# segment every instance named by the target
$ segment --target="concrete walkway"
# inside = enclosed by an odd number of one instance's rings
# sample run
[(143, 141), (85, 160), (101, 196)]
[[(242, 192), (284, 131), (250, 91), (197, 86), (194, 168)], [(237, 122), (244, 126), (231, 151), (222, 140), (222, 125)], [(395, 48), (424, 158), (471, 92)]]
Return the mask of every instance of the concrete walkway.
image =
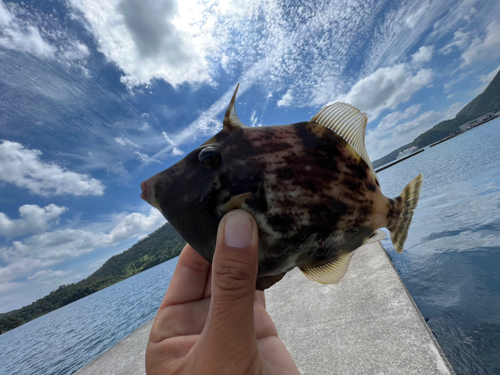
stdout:
[[(443, 374), (455, 374), (410, 296), (382, 246), (378, 242), (358, 249), (351, 261), (348, 272), (342, 281), (334, 285), (321, 285), (309, 281), (297, 269), (291, 272), (281, 281), (266, 291), (267, 308), (276, 325), (281, 338), (290, 352), (302, 374), (306, 375), (337, 374), (420, 374), (424, 375)], [(144, 358), (146, 344), (152, 324), (151, 320), (76, 373), (77, 375), (144, 374)]]

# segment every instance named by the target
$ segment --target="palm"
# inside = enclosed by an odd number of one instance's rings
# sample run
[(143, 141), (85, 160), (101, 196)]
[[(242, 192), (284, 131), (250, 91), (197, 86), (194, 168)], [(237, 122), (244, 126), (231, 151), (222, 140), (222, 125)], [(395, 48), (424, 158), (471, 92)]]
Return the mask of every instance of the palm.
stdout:
[[(285, 347), (278, 337), (275, 326), (265, 308), (264, 292), (255, 291), (253, 302), (253, 323), (236, 325), (237, 329), (232, 329), (229, 334), (222, 328), (226, 324), (232, 324), (231, 317), (217, 316), (216, 309), (211, 309), (211, 266), (187, 244), (181, 255), (169, 288), (161, 304), (153, 325), (146, 355), (146, 366), (148, 374), (179, 374), (183, 373), (224, 374), (250, 373), (261, 374), (293, 374), (298, 372), (293, 361)], [(249, 336), (249, 330), (254, 331)]]

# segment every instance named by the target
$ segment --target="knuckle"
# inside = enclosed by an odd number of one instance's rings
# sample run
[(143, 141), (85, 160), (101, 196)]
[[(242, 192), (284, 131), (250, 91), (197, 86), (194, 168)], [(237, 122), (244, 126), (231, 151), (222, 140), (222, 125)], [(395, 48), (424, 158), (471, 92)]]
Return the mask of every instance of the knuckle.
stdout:
[(159, 342), (169, 338), (174, 337), (179, 335), (178, 329), (179, 325), (177, 320), (178, 314), (176, 310), (176, 306), (168, 306), (160, 311), (158, 314), (158, 317), (153, 324), (153, 328), (151, 332), (151, 339), (155, 342)]
[(237, 297), (254, 290), (255, 276), (248, 264), (231, 259), (223, 259), (218, 262), (218, 266), (213, 270), (214, 274), (214, 281), (218, 289), (233, 294)]

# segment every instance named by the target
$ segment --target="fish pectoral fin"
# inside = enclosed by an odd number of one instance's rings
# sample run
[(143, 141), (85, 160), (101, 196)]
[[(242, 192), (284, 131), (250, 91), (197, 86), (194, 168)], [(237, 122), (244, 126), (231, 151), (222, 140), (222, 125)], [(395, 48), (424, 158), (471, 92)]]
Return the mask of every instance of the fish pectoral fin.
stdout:
[(221, 209), (223, 214), (224, 214), (235, 209), (240, 209), (242, 205), (245, 201), (252, 193), (244, 193), (234, 196), (232, 196), (229, 200), (229, 201), (224, 204)]
[(364, 245), (376, 242), (384, 239), (386, 236), (385, 232), (379, 229), (377, 231), (373, 233), (370, 237), (363, 242), (363, 246)]
[(318, 283), (325, 284), (333, 284), (339, 282), (343, 278), (347, 271), (349, 263), (352, 257), (354, 252), (350, 252), (341, 256), (340, 258), (335, 261), (321, 266), (309, 268), (300, 268), (303, 274), (310, 280)]
[(306, 239), (307, 240), (298, 247), (301, 249), (306, 249), (312, 246), (313, 245), (317, 235), (317, 233), (314, 233)]
[(333, 131), (347, 142), (359, 155), (367, 164), (378, 182), (378, 178), (372, 165), (367, 152), (365, 144), (365, 137), (367, 122), (367, 115), (363, 113), (358, 109), (346, 103), (335, 103), (323, 107), (310, 121), (323, 126)]

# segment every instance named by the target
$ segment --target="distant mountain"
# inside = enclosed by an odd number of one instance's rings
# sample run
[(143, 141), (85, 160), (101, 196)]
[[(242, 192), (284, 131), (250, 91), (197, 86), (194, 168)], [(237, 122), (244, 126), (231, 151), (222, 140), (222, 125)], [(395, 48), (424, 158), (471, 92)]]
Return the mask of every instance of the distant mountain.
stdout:
[(419, 136), (411, 143), (401, 147), (380, 159), (377, 160), (372, 163), (375, 168), (395, 160), (399, 152), (407, 148), (412, 145), (422, 148), (442, 139), (458, 131), (460, 126), (466, 123), (490, 112), (496, 112), (500, 111), (500, 70), (484, 91), (470, 102), (461, 110), (457, 114), (454, 119), (446, 120), (441, 122)]
[(109, 259), (95, 272), (87, 278), (76, 283), (60, 286), (57, 290), (25, 307), (0, 315), (0, 334), (45, 314), (107, 287), (179, 255), (185, 242), (168, 223), (157, 230), (122, 253), (114, 256)]

